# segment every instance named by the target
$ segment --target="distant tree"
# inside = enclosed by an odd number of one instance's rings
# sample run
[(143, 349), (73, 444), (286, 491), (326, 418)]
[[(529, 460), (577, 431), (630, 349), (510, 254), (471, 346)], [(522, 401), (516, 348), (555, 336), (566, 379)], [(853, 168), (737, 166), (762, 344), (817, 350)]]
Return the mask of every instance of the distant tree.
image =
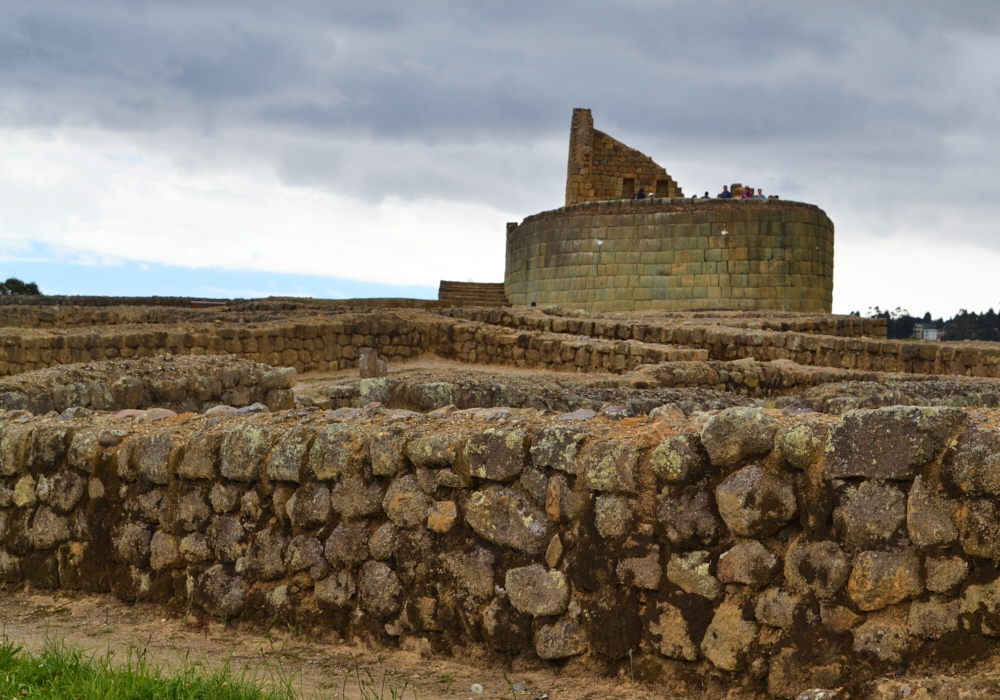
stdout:
[(36, 283), (26, 283), (16, 278), (9, 278), (4, 282), (0, 282), (0, 296), (9, 295), (40, 295), (41, 293)]

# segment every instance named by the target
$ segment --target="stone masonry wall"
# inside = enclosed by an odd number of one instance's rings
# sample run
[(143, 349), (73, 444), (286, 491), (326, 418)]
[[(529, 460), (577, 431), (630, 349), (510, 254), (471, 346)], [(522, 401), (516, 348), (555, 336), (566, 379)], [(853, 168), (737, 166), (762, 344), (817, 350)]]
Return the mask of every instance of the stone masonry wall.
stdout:
[(156, 358), (142, 358), (64, 365), (0, 379), (0, 410), (27, 410), (39, 415), (54, 411), (61, 413), (70, 408), (110, 411), (156, 407), (179, 411), (203, 411), (220, 404), (239, 408), (260, 402), (271, 410), (290, 409), (295, 404), (291, 389), (296, 384), (296, 371), (290, 367), (278, 369), (234, 357), (161, 356)]
[(33, 332), (0, 334), (0, 377), (68, 363), (162, 355), (233, 355), (277, 367), (293, 367), (299, 372), (356, 367), (360, 348), (375, 348), (390, 361), (414, 357), (426, 351), (462, 361), (579, 371), (626, 371), (640, 365), (664, 361), (708, 359), (705, 350), (632, 342), (606, 342), (589, 338), (574, 338), (556, 334), (525, 333), (491, 325), (464, 322), (446, 317), (428, 315), (411, 319), (392, 314), (347, 316), (332, 321), (314, 320), (264, 327), (224, 326), (178, 329), (149, 330), (141, 327), (119, 331), (79, 334), (70, 333), (54, 334)]
[(768, 309), (829, 312), (832, 304), (834, 224), (815, 206), (775, 200), (646, 200), (586, 203), (531, 216), (507, 234), (505, 285), (511, 303), (518, 306), (554, 304), (591, 311), (629, 311), (655, 309)]
[(655, 319), (627, 320), (615, 318), (555, 317), (515, 309), (492, 311), (455, 309), (443, 312), (455, 317), (499, 325), (532, 333), (554, 332), (619, 341), (636, 340), (649, 343), (705, 349), (712, 360), (733, 360), (751, 358), (760, 362), (790, 360), (802, 365), (869, 371), (1000, 378), (1000, 350), (995, 343), (951, 342), (919, 342), (866, 338), (841, 337), (763, 330), (746, 330), (715, 325), (700, 325), (695, 320), (687, 323), (659, 322)]
[(593, 127), (593, 118), (590, 109), (574, 109), (571, 126), (566, 193), (566, 206), (584, 202), (618, 199), (628, 199), (642, 187), (649, 196), (664, 197), (683, 197), (682, 190), (669, 174), (649, 157), (625, 145)]
[(838, 419), (814, 414), (794, 418), (746, 406), (685, 420), (674, 407), (653, 418), (619, 421), (489, 409), (428, 416), (370, 406), (363, 410), (222, 417), (188, 416), (130, 427), (105, 416), (64, 420), (0, 415), (0, 580), (4, 585), (113, 594), (124, 600), (154, 601), (177, 613), (306, 625), (306, 631), (334, 630), (345, 638), (433, 653), (479, 648), (501, 657), (526, 655), (552, 664), (583, 655), (592, 669), (631, 664), (650, 677), (687, 678), (694, 693), (710, 684), (740, 686), (788, 699), (809, 688), (849, 687), (914, 662), (944, 668), (995, 647), (1000, 623), (1000, 464), (997, 413), (899, 407), (849, 412)]

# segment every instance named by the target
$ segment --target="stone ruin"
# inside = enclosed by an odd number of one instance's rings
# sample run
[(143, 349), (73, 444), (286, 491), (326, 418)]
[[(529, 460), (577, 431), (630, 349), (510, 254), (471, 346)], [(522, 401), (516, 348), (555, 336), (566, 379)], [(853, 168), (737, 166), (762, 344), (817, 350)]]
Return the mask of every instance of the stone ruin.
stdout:
[[(186, 611), (261, 624), (307, 619), (307, 633), (330, 632), (374, 647), (462, 655), (504, 664), (518, 657), (555, 668), (581, 657), (599, 674), (630, 668), (654, 690), (664, 677), (707, 696), (794, 698), (813, 688), (861, 698), (878, 679), (907, 671), (953, 674), (996, 652), (1000, 629), (1000, 348), (991, 344), (886, 341), (884, 320), (822, 315), (676, 312), (597, 314), (550, 308), (377, 309), (308, 301), (235, 302), (216, 308), (71, 306), (3, 308), (0, 410), (0, 581), (4, 590), (28, 588), (151, 602), (178, 616)], [(478, 371), (396, 373), (401, 362), (432, 355)], [(296, 378), (306, 372), (335, 372), (305, 393)]]
[[(636, 311), (656, 309), (731, 309), (829, 312), (832, 308), (834, 223), (815, 205), (779, 200), (685, 198), (677, 182), (649, 157), (594, 129), (591, 110), (575, 109), (571, 126), (565, 207), (529, 216), (520, 223), (508, 223), (504, 285), (507, 298), (513, 305), (558, 305), (590, 311)], [(643, 199), (630, 199), (641, 187), (648, 196)]]

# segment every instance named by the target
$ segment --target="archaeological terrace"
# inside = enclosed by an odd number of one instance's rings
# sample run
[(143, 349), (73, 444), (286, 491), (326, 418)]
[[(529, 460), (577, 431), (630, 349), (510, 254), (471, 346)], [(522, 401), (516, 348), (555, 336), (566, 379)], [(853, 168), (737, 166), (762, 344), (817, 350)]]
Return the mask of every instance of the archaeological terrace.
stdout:
[(979, 676), (961, 674), (995, 652), (1000, 619), (1000, 516), (996, 456), (1000, 451), (1000, 347), (985, 343), (887, 341), (882, 320), (787, 311), (589, 311), (556, 306), (458, 306), (439, 301), (199, 300), (35, 297), (0, 302), (0, 574), (3, 596), (49, 590), (68, 597), (109, 595), (177, 615), (204, 615), (258, 626), (307, 619), (307, 635), (333, 634), (374, 649), (418, 651), (430, 659), (454, 656), (489, 665), (528, 664), (544, 673), (569, 673), (575, 658), (598, 679), (631, 667), (651, 691), (668, 697), (791, 698), (813, 688), (862, 693), (903, 674), (914, 687), (948, 673), (971, 689)]

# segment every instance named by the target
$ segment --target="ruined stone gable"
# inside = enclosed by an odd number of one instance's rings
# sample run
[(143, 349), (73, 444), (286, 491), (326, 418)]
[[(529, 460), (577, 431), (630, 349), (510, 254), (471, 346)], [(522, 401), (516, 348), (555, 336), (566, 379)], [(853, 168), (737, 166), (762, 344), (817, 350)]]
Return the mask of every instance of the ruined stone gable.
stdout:
[(570, 141), (566, 196), (566, 206), (584, 202), (631, 198), (641, 186), (648, 195), (656, 197), (683, 197), (682, 191), (677, 183), (665, 170), (646, 155), (625, 145), (608, 135), (594, 128), (591, 110), (578, 108), (573, 111)]

